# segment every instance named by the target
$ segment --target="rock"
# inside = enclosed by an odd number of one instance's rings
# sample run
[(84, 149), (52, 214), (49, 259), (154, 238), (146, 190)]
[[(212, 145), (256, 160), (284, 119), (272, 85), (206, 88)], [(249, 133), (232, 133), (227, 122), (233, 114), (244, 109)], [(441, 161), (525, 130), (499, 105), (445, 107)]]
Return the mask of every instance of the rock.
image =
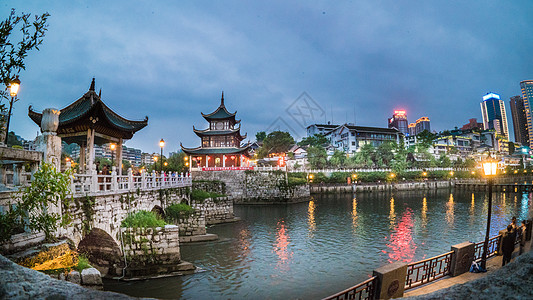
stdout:
[(84, 269), (81, 274), (81, 281), (83, 285), (103, 285), (100, 272), (97, 269), (93, 268), (87, 268), (89, 269)]
[(77, 284), (81, 284), (81, 275), (78, 271), (72, 270), (67, 276), (66, 280), (73, 283)]
[(116, 293), (91, 290), (67, 281), (61, 281), (55, 280), (44, 274), (18, 265), (12, 262), (0, 254), (0, 299), (78, 299), (82, 300), (107, 299), (135, 299), (128, 296)]

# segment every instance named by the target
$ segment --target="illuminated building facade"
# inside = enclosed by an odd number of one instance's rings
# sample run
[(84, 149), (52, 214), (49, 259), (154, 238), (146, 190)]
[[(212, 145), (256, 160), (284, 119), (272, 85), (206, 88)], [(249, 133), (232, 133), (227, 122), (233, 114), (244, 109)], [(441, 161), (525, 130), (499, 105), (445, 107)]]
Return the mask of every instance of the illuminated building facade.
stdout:
[(487, 95), (483, 96), (483, 100), (480, 105), (483, 119), (484, 130), (494, 129), (498, 135), (505, 137), (505, 139), (509, 140), (508, 126), (504, 101), (500, 99), (500, 95), (493, 93), (488, 93)]
[(525, 106), (523, 97), (519, 96), (515, 96), (510, 98), (510, 104), (513, 123), (514, 132), (515, 138), (515, 142), (519, 143), (523, 145), (529, 145), (529, 139), (528, 126)]
[(405, 110), (395, 110), (393, 115), (392, 117), (388, 119), (388, 128), (395, 128), (397, 129), (405, 135), (409, 135), (408, 122)]
[(533, 80), (526, 80), (519, 83), (521, 88), (523, 101), (527, 124), (528, 134), (528, 142), (526, 145), (533, 148), (533, 122), (531, 112), (531, 105), (533, 101)]
[(416, 135), (426, 130), (429, 132), (431, 131), (430, 125), (430, 121), (428, 117), (421, 117), (416, 121), (415, 130), (415, 135)]
[(190, 166), (196, 168), (200, 168), (203, 170), (215, 170), (227, 168), (234, 168), (249, 167), (249, 153), (250, 143), (241, 147), (241, 141), (246, 138), (246, 135), (242, 136), (240, 133), (240, 126), (234, 127), (241, 122), (235, 118), (236, 113), (231, 113), (225, 108), (224, 99), (224, 95), (222, 92), (221, 102), (220, 106), (213, 112), (209, 114), (201, 114), (209, 124), (209, 128), (202, 130), (196, 130), (193, 125), (193, 130), (201, 139), (201, 145), (196, 148), (186, 148), (181, 146), (182, 150), (189, 156)]

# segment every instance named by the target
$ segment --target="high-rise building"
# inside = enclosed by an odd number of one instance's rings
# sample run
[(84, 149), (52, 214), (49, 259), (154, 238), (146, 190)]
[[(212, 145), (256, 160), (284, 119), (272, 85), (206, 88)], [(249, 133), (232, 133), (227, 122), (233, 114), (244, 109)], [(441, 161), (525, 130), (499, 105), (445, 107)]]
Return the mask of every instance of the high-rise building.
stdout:
[(526, 112), (524, 104), (524, 99), (520, 96), (514, 96), (510, 98), (510, 104), (512, 116), (515, 139), (515, 142), (519, 143), (523, 145), (529, 145), (529, 141), (528, 126)]
[(428, 117), (420, 117), (416, 122), (415, 129), (415, 133), (416, 135), (426, 130), (429, 132), (431, 131), (430, 126), (430, 121)]
[(527, 125), (528, 135), (528, 142), (526, 145), (533, 148), (533, 125), (531, 109), (531, 105), (533, 101), (533, 80), (525, 80), (520, 83), (525, 113)]
[(393, 115), (392, 117), (388, 119), (388, 128), (395, 128), (397, 129), (405, 135), (408, 135), (409, 133), (407, 116), (406, 115), (406, 111), (404, 110), (395, 110)]
[(506, 114), (505, 105), (503, 100), (501, 100), (500, 95), (493, 93), (489, 93), (482, 97), (483, 101), (480, 103), (483, 120), (484, 130), (493, 129), (495, 130), (497, 134), (504, 136), (507, 140), (509, 139), (508, 126)]
[(416, 123), (410, 123), (408, 126), (408, 130), (409, 136), (413, 136), (416, 135)]

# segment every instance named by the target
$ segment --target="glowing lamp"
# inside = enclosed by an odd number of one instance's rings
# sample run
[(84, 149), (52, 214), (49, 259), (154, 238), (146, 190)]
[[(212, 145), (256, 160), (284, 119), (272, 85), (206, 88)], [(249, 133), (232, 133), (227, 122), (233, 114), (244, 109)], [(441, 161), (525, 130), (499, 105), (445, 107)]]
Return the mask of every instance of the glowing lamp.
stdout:
[(422, 174), (423, 176), (427, 176), (427, 172), (423, 172)]
[(161, 139), (159, 143), (159, 145), (162, 149), (165, 145), (165, 143), (164, 139)]
[(21, 83), (17, 75), (15, 79), (10, 83), (10, 93), (11, 97), (15, 97), (17, 94)]
[(357, 174), (352, 174), (352, 178), (355, 179), (357, 178)]
[(168, 164), (168, 162), (164, 162), (164, 166), (167, 166)]
[(453, 170), (452, 172), (451, 170), (450, 175), (453, 176), (454, 174)]
[(116, 144), (112, 143), (111, 145), (110, 143), (110, 149), (113, 151), (115, 151), (116, 147)]
[(188, 156), (185, 156), (184, 159), (186, 161), (189, 159)]
[(488, 159), (482, 163), (483, 167), (484, 175), (487, 176), (492, 176), (496, 175), (497, 171), (497, 165), (498, 165), (497, 161), (491, 160), (489, 156), (489, 159)]
[(153, 158), (154, 161), (157, 161), (158, 159), (157, 155), (156, 157), (155, 155)]
[(390, 176), (392, 178), (394, 178), (396, 175), (393, 173), (391, 173)]

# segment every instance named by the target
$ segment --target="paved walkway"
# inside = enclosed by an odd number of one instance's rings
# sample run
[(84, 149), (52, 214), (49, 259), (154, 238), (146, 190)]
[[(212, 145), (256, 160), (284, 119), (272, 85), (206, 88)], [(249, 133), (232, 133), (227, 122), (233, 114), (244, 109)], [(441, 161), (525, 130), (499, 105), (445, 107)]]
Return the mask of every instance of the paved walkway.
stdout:
[[(408, 297), (417, 296), (428, 294), (446, 288), (453, 286), (457, 284), (462, 284), (474, 280), (486, 277), (488, 275), (500, 269), (502, 264), (502, 256), (496, 256), (487, 260), (487, 272), (483, 273), (473, 273), (467, 272), (461, 275), (454, 277), (448, 276), (436, 281), (432, 283), (427, 284), (417, 288), (409, 290), (405, 292), (404, 297)], [(525, 246), (525, 252), (531, 251), (531, 247), (532, 241), (528, 241)], [(511, 262), (513, 262), (518, 255), (519, 250), (518, 246), (513, 254)]]

